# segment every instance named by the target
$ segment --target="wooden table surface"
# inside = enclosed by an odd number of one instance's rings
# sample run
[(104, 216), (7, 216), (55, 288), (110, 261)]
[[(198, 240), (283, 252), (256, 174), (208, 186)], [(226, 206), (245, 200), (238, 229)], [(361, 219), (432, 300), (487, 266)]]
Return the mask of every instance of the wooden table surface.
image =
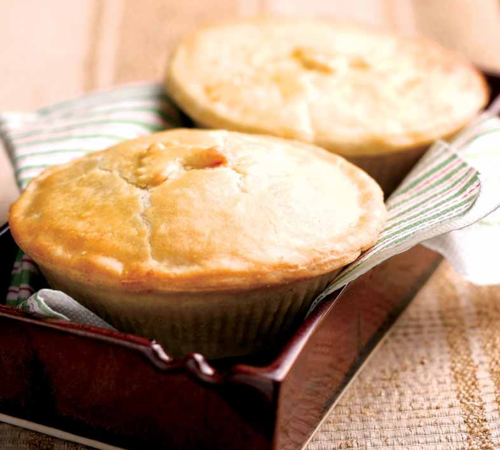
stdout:
[[(161, 79), (169, 51), (179, 36), (200, 24), (240, 17), (269, 14), (325, 15), (353, 19), (377, 25), (406, 34), (421, 33), (465, 54), (471, 59), (482, 66), (500, 70), (500, 0), (352, 0), (348, 2), (340, 0), (215, 0), (208, 2), (197, 0), (145, 0), (139, 1), (101, 0), (3, 0), (0, 4), (0, 54), (2, 58), (0, 74), (0, 111), (28, 110), (77, 96), (90, 90), (130, 81)], [(83, 447), (0, 423), (0, 449), (79, 449)], [(0, 150), (0, 223), (5, 222), (8, 206), (18, 195), (6, 154)], [(448, 268), (432, 279), (428, 292), (432, 292), (432, 283), (436, 285), (464, 283)], [(481, 291), (492, 302), (500, 302), (500, 287)], [(460, 295), (477, 295), (480, 289), (465, 283)]]

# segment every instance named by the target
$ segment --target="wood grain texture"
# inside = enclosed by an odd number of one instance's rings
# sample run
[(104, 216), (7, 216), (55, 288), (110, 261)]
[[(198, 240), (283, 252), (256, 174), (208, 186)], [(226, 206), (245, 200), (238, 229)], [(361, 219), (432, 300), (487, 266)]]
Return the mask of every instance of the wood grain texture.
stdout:
[(226, 20), (232, 17), (237, 17), (258, 11), (258, 4), (251, 8), (253, 0), (247, 0), (245, 8), (240, 8), (239, 3), (232, 0), (217, 0), (216, 8), (212, 2), (211, 7), (207, 7), (206, 3), (195, 0), (184, 0), (180, 2), (151, 0), (144, 0), (140, 2), (126, 2), (123, 12), (120, 30), (120, 42), (117, 52), (115, 82), (119, 83), (150, 79), (161, 79), (167, 62), (169, 51), (181, 35), (203, 24)]
[(87, 50), (84, 59), (83, 74), (84, 72), (83, 87), (86, 92), (99, 87), (99, 71), (100, 63), (99, 56), (100, 44), (103, 40), (106, 33), (105, 31), (104, 13), (106, 6), (106, 2), (94, 0), (90, 13), (89, 34), (87, 41)]
[(52, 437), (13, 426), (4, 423), (0, 423), (0, 448), (3, 450), (87, 450), (91, 447), (89, 447), (58, 439)]
[(466, 0), (413, 0), (413, 12), (416, 29), (421, 33), (441, 43), (445, 46), (467, 55), (473, 61), (483, 67), (500, 70), (500, 0), (478, 0), (474, 1)]
[[(498, 392), (493, 383), (498, 374), (497, 366), (491, 357), (498, 354), (500, 344), (490, 337), (492, 333), (498, 338), (500, 331), (497, 313), (500, 304), (500, 289), (496, 287), (476, 287), (459, 278), (448, 263), (443, 263), (396, 324), (387, 340), (354, 382), (314, 436), (306, 450), (361, 449), (391, 450), (396, 449), (440, 450), (465, 449), (490, 450), (500, 448)], [(483, 308), (486, 303), (490, 318), (485, 321)], [(474, 298), (482, 298), (485, 302), (478, 308)]]
[(0, 102), (1, 110), (29, 110), (67, 97), (81, 94), (84, 88), (85, 70), (85, 62), (90, 31), (91, 3), (86, 0), (73, 0), (69, 2), (58, 0), (49, 0), (42, 2), (34, 0), (0, 1), (0, 35), (2, 63), (1, 77)]
[[(486, 66), (500, 69), (500, 2), (496, 0), (443, 0), (438, 2), (431, 0), (332, 0), (216, 0), (209, 2), (194, 0), (145, 0), (141, 1), (109, 0), (44, 0), (5, 0), (0, 3), (0, 35), (2, 62), (0, 73), (0, 110), (28, 110), (79, 95), (86, 91), (123, 82), (161, 78), (169, 51), (182, 34), (204, 23), (260, 14), (309, 14), (342, 17), (370, 23), (408, 34), (422, 33), (438, 40), (448, 46), (464, 53), (474, 61)], [(437, 273), (411, 309), (417, 311), (437, 299), (442, 285), (461, 285), (460, 290), (447, 291), (447, 295), (473, 299), (481, 313), (482, 321), (491, 324), (483, 334), (485, 352), (490, 353), (499, 351), (500, 333), (496, 322), (488, 321), (488, 304), (500, 304), (500, 288), (477, 288), (462, 281), (450, 268)], [(22, 449), (78, 450), (86, 448), (0, 423), (0, 446), (1, 450)], [(18, 194), (5, 152), (0, 148), (0, 222), (5, 220), (7, 207)], [(345, 443), (327, 422), (310, 445), (311, 449), (339, 448)], [(390, 350), (384, 348), (368, 369), (368, 376), (376, 377), (383, 357), (389, 357)], [(366, 408), (371, 405), (361, 382), (351, 388), (352, 395), (366, 398)], [(498, 383), (498, 362), (492, 358), (489, 363)], [(374, 418), (383, 421), (383, 410)], [(414, 401), (418, 402), (420, 394), (414, 393)], [(400, 323), (400, 328), (405, 326), (406, 316)], [(418, 373), (418, 360), (413, 370)]]

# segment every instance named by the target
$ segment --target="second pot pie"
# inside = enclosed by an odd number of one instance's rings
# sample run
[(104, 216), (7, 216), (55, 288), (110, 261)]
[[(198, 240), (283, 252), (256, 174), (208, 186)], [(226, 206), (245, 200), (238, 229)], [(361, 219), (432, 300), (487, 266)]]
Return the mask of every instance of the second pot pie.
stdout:
[(486, 103), (488, 96), (486, 85), (481, 75), (462, 57), (422, 38), (408, 38), (384, 32), (365, 26), (336, 21), (282, 18), (278, 19), (256, 19), (203, 28), (183, 39), (171, 57), (166, 78), (167, 91), (185, 112), (201, 126), (267, 134), (313, 143), (344, 156), (370, 173), (387, 191), (391, 191), (433, 140), (451, 135), (468, 123)]
[(385, 220), (385, 209), (381, 189), (368, 175), (342, 158), (311, 145), (276, 138), (221, 131), (181, 130), (169, 131), (122, 143), (105, 151), (93, 153), (67, 164), (50, 168), (32, 181), (11, 209), (9, 220), (13, 236), (20, 247), (36, 261), (52, 287), (64, 291), (121, 330), (156, 339), (175, 357), (197, 350), (212, 358), (252, 353), (282, 335), (298, 320), (302, 319), (311, 302), (341, 268), (375, 243)]

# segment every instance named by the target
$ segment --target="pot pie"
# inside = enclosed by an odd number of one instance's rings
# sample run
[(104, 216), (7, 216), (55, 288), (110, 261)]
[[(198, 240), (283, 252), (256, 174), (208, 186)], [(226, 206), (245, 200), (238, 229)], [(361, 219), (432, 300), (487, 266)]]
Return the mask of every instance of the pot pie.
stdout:
[(37, 263), (51, 286), (67, 293), (120, 330), (159, 340), (174, 357), (197, 351), (214, 358), (252, 353), (284, 335), (305, 314), (316, 295), (325, 288), (339, 270), (376, 242), (386, 216), (381, 188), (367, 174), (342, 158), (315, 146), (277, 138), (220, 131), (177, 129), (129, 141), (45, 171), (31, 182), (10, 211), (10, 227), (17, 244)]
[(487, 102), (488, 94), (484, 78), (462, 57), (428, 40), (398, 36), (364, 26), (335, 21), (291, 19), (257, 19), (204, 28), (183, 39), (171, 57), (166, 77), (166, 89), (183, 110), (201, 126), (272, 135), (313, 143), (344, 156), (370, 173), (387, 192), (392, 190), (434, 140), (452, 135), (470, 121)]

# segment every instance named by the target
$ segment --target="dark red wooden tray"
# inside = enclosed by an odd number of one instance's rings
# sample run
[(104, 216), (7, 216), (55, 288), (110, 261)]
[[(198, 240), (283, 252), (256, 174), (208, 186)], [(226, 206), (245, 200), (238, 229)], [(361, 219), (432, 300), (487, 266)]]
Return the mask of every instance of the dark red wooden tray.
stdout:
[[(192, 354), (179, 361), (170, 360), (161, 347), (143, 338), (58, 320), (43, 319), (10, 307), (0, 306), (0, 412), (113, 445), (130, 449), (298, 449), (307, 441), (323, 417), (374, 347), (438, 264), (440, 257), (423, 247), (416, 248), (392, 258), (325, 300), (283, 346), (279, 346), (271, 353), (252, 360), (207, 362), (202, 355)], [(0, 295), (4, 298), (16, 249), (8, 228), (4, 227), (0, 236), (2, 258)]]
[[(429, 250), (419, 246), (384, 262), (340, 291), (330, 295), (285, 343), (279, 343), (267, 354), (239, 360), (207, 361), (201, 354), (191, 354), (181, 360), (172, 360), (167, 356), (168, 350), (144, 338), (67, 322), (41, 318), (13, 308), (0, 305), (0, 413), (126, 449), (224, 449), (295, 450), (303, 446), (380, 340), (437, 266), (441, 258)], [(17, 249), (8, 229), (5, 225), (0, 231), (0, 298), (5, 298)], [(487, 75), (493, 96), (500, 91), (500, 77)]]

